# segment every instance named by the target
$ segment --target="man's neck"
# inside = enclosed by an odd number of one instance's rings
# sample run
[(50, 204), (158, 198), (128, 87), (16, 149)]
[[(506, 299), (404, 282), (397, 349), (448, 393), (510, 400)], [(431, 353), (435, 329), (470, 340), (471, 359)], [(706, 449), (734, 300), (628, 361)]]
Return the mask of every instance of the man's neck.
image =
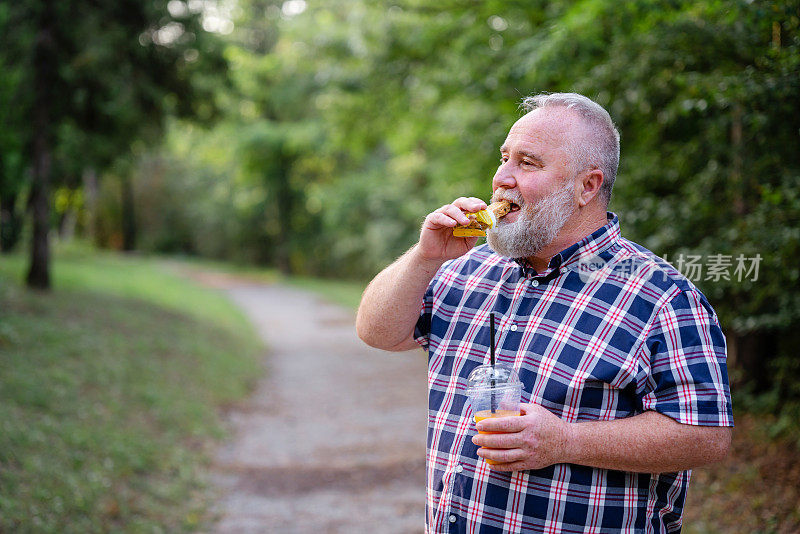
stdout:
[(538, 272), (543, 272), (548, 268), (551, 258), (571, 245), (576, 243), (608, 223), (605, 210), (592, 209), (591, 213), (583, 213), (580, 209), (566, 222), (556, 238), (536, 255), (526, 258), (527, 263)]

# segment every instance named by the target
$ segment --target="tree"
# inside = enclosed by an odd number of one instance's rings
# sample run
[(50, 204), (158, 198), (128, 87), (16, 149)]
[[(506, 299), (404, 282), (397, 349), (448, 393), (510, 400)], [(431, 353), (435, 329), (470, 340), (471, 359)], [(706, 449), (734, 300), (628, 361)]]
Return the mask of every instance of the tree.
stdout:
[[(86, 0), (3, 3), (8, 20), (23, 21), (35, 36), (29, 52), (13, 59), (31, 84), (20, 83), (15, 87), (19, 93), (31, 89), (32, 97), (19, 120), (30, 120), (33, 127), (27, 159), (31, 169), (30, 203), (33, 222), (31, 263), (27, 279), (31, 287), (46, 288), (50, 286), (49, 271), (50, 188), (55, 158), (59, 159), (58, 168), (68, 175), (79, 176), (84, 169), (102, 170), (127, 153), (134, 140), (151, 140), (157, 137), (163, 118), (169, 113), (210, 119), (214, 112), (213, 102), (201, 97), (209, 95), (200, 78), (211, 70), (224, 71), (225, 64), (215, 40), (201, 29), (202, 12), (182, 2), (170, 2), (173, 13), (167, 13), (165, 4), (138, 0), (99, 4)], [(13, 124), (24, 134), (24, 125)]]
[(49, 191), (51, 179), (53, 131), (51, 127), (54, 114), (58, 113), (53, 108), (58, 81), (57, 76), (58, 59), (57, 54), (57, 45), (56, 6), (53, 0), (43, 1), (37, 10), (35, 27), (36, 37), (33, 55), (33, 102), (32, 177), (30, 200), (33, 219), (33, 235), (31, 251), (31, 262), (26, 281), (30, 287), (41, 289), (50, 288), (49, 268), (50, 254), (48, 240), (49, 222)]

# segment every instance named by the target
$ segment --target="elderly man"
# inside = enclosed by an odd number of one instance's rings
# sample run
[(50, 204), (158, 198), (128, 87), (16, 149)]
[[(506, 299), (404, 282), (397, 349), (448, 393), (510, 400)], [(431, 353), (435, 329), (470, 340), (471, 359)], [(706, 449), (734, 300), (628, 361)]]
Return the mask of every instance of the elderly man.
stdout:
[[(475, 247), (477, 238), (454, 238), (452, 227), (469, 223), (465, 214), (487, 207), (477, 198), (460, 198), (426, 216), (417, 244), (373, 280), (363, 296), (356, 323), (360, 337), (371, 346), (399, 352), (421, 345), (429, 352), (429, 399), (427, 475), (427, 532), (679, 532), (691, 468), (723, 459), (729, 450), (733, 420), (727, 376), (725, 340), (712, 307), (692, 283), (648, 250), (621, 237), (617, 216), (607, 211), (619, 159), (619, 135), (608, 113), (592, 100), (577, 94), (541, 94), (522, 101), (528, 112), (514, 124), (500, 150), (501, 162), (492, 182), (493, 198), (512, 201), (513, 210), (488, 232), (486, 245)], [(486, 419), (475, 425), (465, 392), (467, 375), (477, 366), (489, 362), (489, 312), (498, 317), (497, 360), (515, 367), (524, 385), (522, 416)]]

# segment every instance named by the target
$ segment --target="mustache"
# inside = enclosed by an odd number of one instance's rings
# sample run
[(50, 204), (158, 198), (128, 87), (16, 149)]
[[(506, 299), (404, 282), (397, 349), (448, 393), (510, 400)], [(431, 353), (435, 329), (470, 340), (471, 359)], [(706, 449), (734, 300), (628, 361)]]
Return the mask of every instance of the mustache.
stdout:
[[(526, 202), (519, 191), (500, 188), (493, 192), (489, 202), (497, 202), (501, 200), (506, 200), (517, 205), (521, 210)], [(549, 201), (566, 194), (574, 192), (574, 184), (571, 182), (567, 182), (564, 187), (549, 194), (541, 198), (537, 201), (532, 201), (533, 209)]]
[(505, 200), (517, 205), (521, 208), (525, 203), (525, 201), (520, 193), (513, 191), (505, 189), (498, 189), (493, 193), (491, 197), (490, 202), (497, 202), (503, 200)]

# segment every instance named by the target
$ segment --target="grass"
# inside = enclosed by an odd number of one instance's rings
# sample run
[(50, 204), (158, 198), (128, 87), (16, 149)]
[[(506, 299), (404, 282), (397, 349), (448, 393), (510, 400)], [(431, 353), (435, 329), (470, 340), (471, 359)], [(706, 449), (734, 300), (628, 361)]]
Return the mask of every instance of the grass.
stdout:
[[(171, 310), (189, 315), (200, 320), (222, 322), (221, 326), (230, 328), (241, 324), (244, 318), (240, 311), (222, 295), (206, 291), (199, 291), (199, 285), (186, 282), (173, 267), (181, 262), (175, 261), (166, 261), (157, 257), (142, 257), (94, 250), (79, 243), (59, 247), (56, 260), (52, 264), (53, 286), (59, 291), (85, 291), (141, 300)], [(20, 255), (0, 256), (0, 274), (4, 273), (11, 279), (21, 280), (28, 260)]]
[(29, 292), (19, 285), (24, 262), (20, 257), (0, 257), (0, 532), (175, 532), (196, 530), (204, 521), (207, 495), (203, 490), (202, 470), (212, 443), (223, 435), (218, 411), (220, 406), (245, 396), (261, 371), (257, 361), (264, 349), (242, 315), (223, 295), (203, 289), (172, 272), (159, 261), (69, 249), (60, 254), (53, 268), (55, 291), (48, 293)]
[(286, 276), (273, 269), (262, 268), (253, 266), (238, 265), (195, 258), (173, 259), (173, 265), (178, 271), (185, 272), (191, 275), (198, 272), (211, 273), (243, 279), (255, 282), (270, 283), (284, 283), (313, 292), (327, 300), (353, 310), (357, 309), (363, 292), (366, 287), (366, 282), (316, 278), (300, 276)]
[(353, 310), (357, 309), (366, 284), (361, 282), (318, 279), (303, 277), (293, 277), (286, 280), (291, 284), (304, 289), (315, 292), (327, 300), (336, 303)]

